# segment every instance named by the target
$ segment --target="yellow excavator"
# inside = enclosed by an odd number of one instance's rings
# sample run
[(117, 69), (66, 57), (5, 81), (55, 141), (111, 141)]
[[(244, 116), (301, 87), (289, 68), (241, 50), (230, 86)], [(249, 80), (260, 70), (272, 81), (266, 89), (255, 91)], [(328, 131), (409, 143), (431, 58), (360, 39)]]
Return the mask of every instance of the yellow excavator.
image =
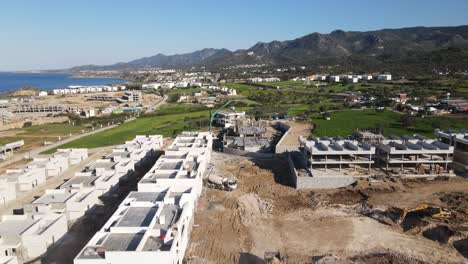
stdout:
[(405, 219), (408, 213), (414, 212), (419, 213), (423, 216), (429, 216), (436, 219), (446, 219), (450, 217), (452, 215), (449, 209), (447, 209), (435, 206), (430, 206), (426, 204), (422, 204), (417, 206), (413, 208), (404, 208), (403, 213), (399, 219), (399, 223), (402, 223)]

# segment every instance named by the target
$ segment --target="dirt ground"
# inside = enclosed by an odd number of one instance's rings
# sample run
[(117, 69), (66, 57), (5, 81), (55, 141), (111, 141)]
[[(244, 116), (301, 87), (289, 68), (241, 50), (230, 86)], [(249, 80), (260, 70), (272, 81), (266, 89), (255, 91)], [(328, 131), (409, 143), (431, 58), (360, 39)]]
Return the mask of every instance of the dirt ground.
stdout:
[[(466, 207), (468, 194), (468, 181), (463, 179), (427, 182), (423, 181), (406, 182), (389, 180), (373, 181), (360, 181), (357, 186), (336, 190), (297, 191), (292, 187), (289, 179), (287, 162), (281, 159), (258, 161), (214, 152), (212, 159), (213, 173), (237, 179), (239, 189), (229, 192), (206, 188), (197, 206), (191, 240), (186, 256), (186, 263), (265, 263), (264, 259), (265, 253), (280, 251), (282, 263), (466, 263), (467, 259), (462, 256), (468, 236)], [(424, 219), (429, 223), (422, 229), (406, 231), (398, 224), (390, 220), (386, 223), (376, 216), (376, 212), (385, 212), (390, 208), (415, 206), (422, 203), (435, 204), (453, 209), (455, 222), (434, 222)], [(439, 242), (438, 238), (446, 238), (452, 231), (453, 235), (446, 241)]]

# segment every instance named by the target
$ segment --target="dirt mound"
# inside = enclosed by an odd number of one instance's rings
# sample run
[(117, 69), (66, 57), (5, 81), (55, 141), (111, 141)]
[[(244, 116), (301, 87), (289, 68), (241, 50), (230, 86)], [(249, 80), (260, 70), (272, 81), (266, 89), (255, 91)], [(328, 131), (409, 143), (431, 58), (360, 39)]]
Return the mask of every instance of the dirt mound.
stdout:
[(257, 195), (252, 193), (248, 193), (241, 196), (238, 201), (238, 207), (240, 216), (243, 223), (250, 223), (257, 217), (263, 217), (268, 216), (271, 212), (273, 208), (272, 204), (262, 199)]
[(367, 201), (368, 197), (368, 195), (359, 190), (348, 190), (344, 189), (346, 190), (339, 190), (328, 195), (327, 199), (330, 204), (338, 204), (351, 205), (361, 203)]
[(441, 193), (435, 194), (439, 196), (439, 200), (444, 203), (452, 209), (460, 212), (467, 213), (468, 211), (468, 193), (458, 192), (454, 192), (450, 193)]
[(455, 232), (447, 226), (435, 226), (437, 227), (427, 229), (421, 233), (423, 236), (431, 240), (436, 241), (440, 243), (446, 244), (453, 235), (455, 235)]
[(416, 264), (429, 264), (429, 263), (404, 255), (394, 253), (390, 252), (380, 252), (376, 253), (373, 253), (365, 255), (361, 255), (348, 258), (352, 263), (356, 263), (377, 264), (409, 264), (407, 263)]

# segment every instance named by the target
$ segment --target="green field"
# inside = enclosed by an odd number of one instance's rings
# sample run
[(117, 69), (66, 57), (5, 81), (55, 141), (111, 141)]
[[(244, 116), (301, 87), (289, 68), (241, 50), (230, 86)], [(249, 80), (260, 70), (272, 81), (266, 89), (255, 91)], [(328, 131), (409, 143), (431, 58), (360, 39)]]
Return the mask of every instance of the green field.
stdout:
[(403, 127), (400, 118), (401, 114), (390, 111), (378, 112), (374, 110), (347, 110), (349, 111), (333, 112), (331, 114), (331, 120), (326, 120), (316, 115), (312, 120), (316, 127), (314, 130), (313, 135), (320, 137), (327, 136), (331, 137), (338, 136), (346, 136), (351, 134), (358, 129), (363, 130), (369, 128), (375, 127), (379, 125), (383, 126), (383, 134), (386, 136), (397, 136), (419, 134), (432, 138), (434, 137), (432, 124), (434, 120), (445, 120), (451, 129), (460, 129), (468, 127), (466, 121), (452, 118), (438, 116), (414, 117), (416, 120), (415, 127), (407, 129)]
[(48, 124), (45, 124), (28, 127), (20, 128), (21, 132), (17, 135), (32, 136), (67, 136), (71, 133), (72, 134), (76, 134), (81, 133), (82, 130), (90, 130), (90, 127), (80, 126), (73, 126), (68, 123), (52, 123)]
[[(125, 123), (117, 127), (103, 132), (88, 136), (60, 146), (60, 148), (93, 148), (121, 144), (132, 139), (137, 135), (162, 135), (166, 137), (175, 135), (184, 130), (198, 130), (206, 128), (209, 119), (208, 115), (209, 111), (199, 111), (195, 112), (185, 113), (148, 117), (143, 117), (127, 123)], [(52, 149), (44, 153), (45, 154), (53, 153), (57, 149)]]
[(173, 103), (169, 103), (171, 104), (166, 104), (161, 106), (157, 111), (153, 113), (149, 113), (148, 115), (164, 115), (175, 114), (193, 112), (207, 110), (207, 107), (203, 105), (197, 104), (193, 104)]

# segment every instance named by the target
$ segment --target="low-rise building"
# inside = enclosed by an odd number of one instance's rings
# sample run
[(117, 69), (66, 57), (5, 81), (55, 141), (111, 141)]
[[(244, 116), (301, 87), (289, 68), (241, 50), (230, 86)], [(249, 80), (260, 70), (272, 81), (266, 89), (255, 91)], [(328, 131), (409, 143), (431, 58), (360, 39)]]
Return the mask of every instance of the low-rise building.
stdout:
[(31, 190), (35, 188), (46, 181), (46, 173), (44, 168), (26, 168), (24, 169), (11, 169), (7, 170), (4, 174), (0, 175), (0, 181), (4, 180), (12, 182), (15, 182), (16, 187), (16, 191), (27, 191)]
[[(448, 165), (452, 162), (454, 150), (454, 147), (439, 141), (430, 139), (417, 135), (413, 137), (393, 138), (381, 142), (378, 147), (378, 159), (382, 162), (386, 169), (400, 169), (402, 172), (405, 168), (410, 169), (414, 169), (414, 174), (428, 174), (448, 172)], [(406, 172), (406, 174), (413, 174), (410, 172)]]
[(311, 170), (317, 170), (322, 169), (326, 171), (329, 169), (337, 168), (340, 172), (343, 167), (356, 169), (358, 166), (366, 168), (370, 171), (371, 167), (374, 162), (373, 157), (375, 157), (376, 152), (376, 148), (369, 144), (351, 140), (345, 140), (341, 138), (314, 138), (308, 139), (300, 138), (301, 146), (308, 161)]
[(340, 82), (340, 76), (332, 76), (334, 75), (328, 77), (329, 82), (334, 82), (332, 83)]
[(68, 162), (70, 166), (79, 164), (80, 163), (88, 158), (88, 149), (84, 148), (72, 148), (70, 149), (58, 149), (53, 155), (53, 157), (64, 157), (68, 159)]
[(32, 162), (31, 162), (26, 166), (29, 168), (43, 168), (45, 169), (46, 177), (52, 177), (57, 176), (61, 174), (66, 170), (67, 170), (69, 166), (69, 162), (67, 158), (59, 155), (60, 156), (53, 156), (50, 158), (34, 158)]
[(217, 111), (214, 117), (214, 121), (216, 125), (221, 126), (225, 128), (227, 128), (235, 126), (237, 120), (242, 119), (246, 117), (246, 113), (245, 112), (231, 111)]
[(468, 130), (464, 130), (454, 131), (456, 130), (442, 131), (436, 128), (435, 134), (440, 141), (444, 143), (454, 147), (453, 162), (452, 166), (458, 171), (464, 172), (468, 172)]
[(52, 246), (64, 236), (68, 229), (66, 217), (63, 215), (58, 214), (36, 215), (5, 215), (1, 217), (0, 226), (0, 254), (4, 257), (16, 256), (25, 262), (38, 257), (45, 253), (46, 253), (48, 247)]
[(131, 192), (99, 232), (96, 233), (74, 260), (75, 264), (99, 263), (106, 264), (120, 264), (133, 262), (144, 263), (155, 262), (165, 264), (182, 263), (188, 243), (193, 223), (194, 199), (190, 189), (179, 191), (173, 191), (169, 188), (159, 192)]
[(380, 81), (391, 81), (392, 79), (392, 75), (390, 74), (381, 74), (377, 75), (377, 80)]

